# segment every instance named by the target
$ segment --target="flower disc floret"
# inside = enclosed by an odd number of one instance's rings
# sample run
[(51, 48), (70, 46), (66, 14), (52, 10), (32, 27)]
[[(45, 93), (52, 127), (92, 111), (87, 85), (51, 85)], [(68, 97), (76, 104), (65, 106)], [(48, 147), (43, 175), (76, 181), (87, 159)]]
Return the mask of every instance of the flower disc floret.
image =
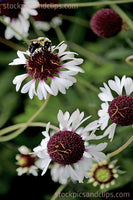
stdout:
[(89, 124), (84, 128), (79, 126), (91, 116), (89, 116), (83, 119), (84, 113), (77, 110), (73, 112), (71, 116), (68, 112), (63, 113), (60, 109), (57, 116), (59, 123), (59, 132), (49, 134), (49, 129), (50, 123), (47, 124), (46, 131), (43, 132), (45, 139), (42, 140), (40, 145), (33, 149), (35, 154), (38, 158), (39, 156), (38, 167), (43, 170), (42, 175), (44, 175), (51, 161), (53, 161), (53, 166), (51, 170), (52, 179), (56, 182), (58, 181), (62, 184), (66, 183), (68, 178), (72, 178), (72, 181), (76, 181), (83, 182), (84, 177), (88, 177), (88, 171), (92, 166), (92, 160), (98, 161), (102, 161), (106, 158), (105, 153), (101, 152), (107, 145), (107, 143), (103, 143), (96, 145), (89, 145), (87, 140), (96, 139), (94, 133), (98, 127), (98, 122), (97, 120)]
[(116, 35), (121, 31), (122, 27), (122, 20), (120, 16), (113, 10), (108, 8), (103, 8), (105, 9), (102, 9), (98, 11), (93, 15), (90, 24), (91, 22), (91, 27), (94, 33), (99, 36), (104, 38), (108, 38), (112, 37)]
[[(107, 129), (105, 130), (103, 135), (96, 137), (99, 139), (108, 135), (109, 135), (109, 139), (113, 139), (115, 131), (117, 125), (124, 126), (126, 126), (133, 125), (133, 99), (132, 95), (133, 89), (133, 79), (124, 75), (121, 80), (116, 76), (115, 76), (114, 80), (109, 80), (108, 82), (108, 86), (105, 82), (104, 85), (104, 87), (100, 87), (101, 92), (100, 92), (98, 96), (103, 102), (101, 105), (101, 110), (98, 111), (99, 119), (99, 123), (101, 130), (104, 130), (107, 126)], [(111, 119), (112, 124), (108, 126), (109, 120)]]
[(113, 100), (109, 105), (109, 110), (108, 108), (109, 115), (111, 120), (118, 125), (122, 126), (126, 126), (131, 125), (133, 124), (133, 97), (125, 95), (120, 95), (122, 96), (119, 96), (113, 99)]
[(105, 160), (104, 161), (97, 163), (94, 164), (89, 173), (90, 177), (91, 177), (88, 181), (89, 183), (93, 183), (93, 186), (95, 186), (99, 185), (101, 189), (107, 188), (111, 185), (114, 185), (115, 183), (116, 178), (118, 178), (119, 177), (117, 168), (119, 167), (115, 167), (116, 160), (113, 161), (109, 163), (109, 161)]
[(19, 159), (18, 162), (22, 168), (26, 167), (30, 167), (35, 164), (35, 157), (32, 155), (27, 155), (29, 154), (25, 155), (26, 154), (21, 154)]
[(28, 58), (26, 66), (26, 69), (29, 75), (34, 78), (43, 80), (43, 79), (47, 80), (48, 77), (52, 78), (55, 75), (59, 73), (59, 68), (61, 67), (61, 63), (60, 60), (56, 54), (50, 53), (52, 52), (45, 50), (47, 51), (43, 52), (42, 51), (37, 53), (33, 56)]
[(69, 131), (61, 131), (56, 133), (51, 137), (51, 138), (48, 143), (47, 148), (48, 148), (48, 152), (50, 156), (53, 161), (63, 165), (76, 163), (78, 161), (81, 159), (85, 150), (84, 142), (81, 137), (81, 136), (73, 132)]

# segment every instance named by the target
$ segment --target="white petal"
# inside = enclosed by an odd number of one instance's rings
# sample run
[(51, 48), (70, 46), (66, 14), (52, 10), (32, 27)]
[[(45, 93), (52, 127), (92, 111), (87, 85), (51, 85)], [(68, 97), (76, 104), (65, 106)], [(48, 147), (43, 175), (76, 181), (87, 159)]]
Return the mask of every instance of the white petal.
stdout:
[(35, 95), (35, 80), (33, 80), (33, 82), (30, 87), (29, 90), (29, 95), (30, 99), (33, 99), (34, 93)]
[(37, 88), (37, 95), (40, 100), (44, 99), (42, 98), (46, 99), (47, 97), (47, 92), (44, 86), (42, 81), (40, 81)]
[(27, 60), (24, 55), (24, 53), (26, 54), (26, 52), (19, 51), (18, 49), (17, 54), (19, 58), (14, 59), (13, 62), (9, 63), (9, 65), (15, 65), (26, 64)]
[(52, 18), (52, 19), (51, 23), (52, 21), (52, 25), (55, 29), (56, 26), (60, 26), (62, 23), (62, 19), (59, 17), (56, 17)]
[(132, 79), (128, 77), (127, 79), (126, 77), (124, 88), (125, 86), (126, 94), (129, 95), (133, 92), (133, 80)]
[(58, 94), (58, 90), (59, 91), (64, 94), (66, 93), (66, 89), (67, 89), (74, 84), (73, 83), (73, 82), (69, 80), (61, 78), (55, 77), (54, 78), (53, 80), (52, 78), (51, 87), (52, 90), (54, 95), (56, 96)]
[(36, 83), (35, 79), (34, 79), (30, 81), (23, 86), (21, 90), (21, 93), (29, 93), (29, 96), (32, 100), (34, 93), (35, 95), (35, 81)]
[(111, 92), (110, 88), (108, 87), (106, 83), (104, 83), (104, 88), (102, 87), (100, 87), (100, 90), (103, 92), (99, 94), (98, 97), (103, 101), (112, 101), (114, 99)]
[[(86, 132), (94, 130), (98, 128), (99, 124), (98, 125), (98, 120), (96, 120), (90, 123), (84, 128), (83, 133)], [(89, 118), (91, 117), (90, 115)]]
[(29, 21), (26, 19), (21, 15), (19, 15), (20, 22), (22, 26), (23, 30), (22, 28), (23, 32), (23, 33), (27, 33), (29, 29), (30, 25)]
[(18, 149), (21, 154), (29, 154), (30, 150), (25, 146), (24, 145), (18, 148)]
[(43, 171), (41, 175), (44, 175), (46, 172), (49, 165), (51, 161), (51, 160), (52, 159), (48, 158), (44, 160), (43, 159), (44, 165)]
[(60, 109), (57, 116), (59, 123), (59, 125), (61, 130), (65, 128), (67, 128), (68, 124), (69, 114), (67, 111), (63, 116), (63, 113)]
[(27, 75), (29, 74), (22, 74), (24, 75), (19, 75), (14, 78), (13, 80), (13, 84), (17, 85), (16, 86), (16, 91), (18, 91), (20, 89), (22, 81), (29, 76)]
[(34, 23), (36, 28), (40, 30), (47, 31), (50, 29), (50, 24), (47, 22), (39, 21), (35, 21)]
[(62, 44), (59, 48), (58, 56), (61, 56), (64, 51), (66, 50), (67, 46), (66, 44)]
[(111, 80), (108, 81), (108, 83), (111, 89), (117, 93), (118, 95), (122, 95), (122, 91), (124, 84), (125, 80), (125, 76), (123, 76), (121, 82), (120, 80), (116, 75), (115, 77), (115, 81)]

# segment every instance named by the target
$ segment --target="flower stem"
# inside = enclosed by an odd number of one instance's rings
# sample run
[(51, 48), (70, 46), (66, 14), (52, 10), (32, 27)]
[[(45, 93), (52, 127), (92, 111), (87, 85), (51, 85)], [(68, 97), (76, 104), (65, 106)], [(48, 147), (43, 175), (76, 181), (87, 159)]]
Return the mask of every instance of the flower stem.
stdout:
[(78, 82), (79, 82), (89, 89), (97, 94), (99, 93), (99, 90), (93, 85), (88, 81), (84, 80), (86, 79), (79, 77), (77, 78)]
[(129, 61), (133, 59), (133, 55), (130, 55), (132, 56), (129, 56), (126, 58), (126, 62), (131, 65), (133, 66), (133, 62)]
[(123, 151), (126, 147), (128, 147), (133, 140), (133, 136), (131, 136), (129, 140), (123, 145), (119, 148), (113, 152), (109, 154), (109, 157), (112, 157), (118, 154)]
[(18, 129), (22, 128), (25, 124), (26, 123), (20, 123), (22, 124), (18, 124), (14, 125), (4, 128), (1, 130), (0, 131), (0, 136), (1, 136), (9, 132), (11, 132)]
[(129, 3), (133, 2), (133, 0), (116, 0), (112, 1), (99, 1), (93, 2), (77, 3), (73, 3), (57, 4), (40, 4), (40, 6), (38, 7), (45, 8), (50, 8), (48, 9), (52, 8), (50, 9), (55, 8), (53, 9), (62, 8), (66, 8), (70, 9), (86, 7), (94, 6), (109, 5), (116, 4)]
[(59, 41), (62, 42), (60, 41), (65, 41), (66, 43), (66, 39), (65, 36), (59, 26), (55, 26), (54, 29), (58, 38)]
[(48, 94), (48, 96), (44, 103), (36, 113), (30, 118), (26, 124), (29, 125), (40, 113), (46, 106), (49, 100), (50, 96), (50, 94)]
[(86, 20), (76, 16), (77, 17), (73, 16), (61, 15), (60, 16), (62, 19), (70, 21), (70, 22), (78, 24), (87, 28), (90, 28), (90, 23)]
[(13, 48), (11, 49), (17, 50), (26, 51), (26, 49), (22, 46), (18, 45), (11, 41), (5, 39), (1, 37), (0, 38), (0, 43), (2, 43), (7, 46)]
[(22, 36), (24, 35), (22, 35), (15, 29), (9, 24), (3, 20), (3, 19), (0, 15), (0, 22), (4, 24), (5, 26), (9, 27), (17, 34), (21, 37), (23, 41), (24, 41), (28, 44), (29, 44), (29, 40), (24, 37)]
[[(1, 130), (0, 131), (0, 136), (1, 136), (8, 133), (9, 132), (19, 129), (25, 126), (27, 124), (25, 123), (21, 123), (19, 124), (13, 125), (5, 128)], [(47, 123), (37, 122), (32, 122), (28, 125), (31, 127), (46, 127), (47, 125)], [(54, 130), (57, 131), (61, 130), (59, 128), (55, 126), (50, 124), (49, 127)]]
[(0, 138), (0, 142), (5, 142), (10, 140), (16, 137), (24, 131), (30, 124), (40, 113), (46, 106), (49, 100), (50, 96), (50, 94), (48, 94), (48, 96), (46, 100), (39, 110), (26, 122), (24, 126), (18, 130), (14, 132), (9, 135), (1, 137)]
[(66, 184), (60, 185), (59, 187), (54, 194), (51, 199), (52, 200), (56, 200), (59, 196), (60, 194), (68, 184), (70, 181), (69, 179)]
[(117, 12), (121, 17), (125, 22), (126, 20), (126, 22), (131, 29), (132, 31), (133, 29), (133, 22), (121, 8), (114, 4), (115, 5), (111, 5), (111, 8)]
[(41, 36), (42, 37), (46, 37), (46, 35), (42, 32), (44, 31), (42, 31), (37, 28), (36, 27), (34, 23), (34, 20), (31, 16), (30, 21), (30, 22), (37, 36), (40, 37)]

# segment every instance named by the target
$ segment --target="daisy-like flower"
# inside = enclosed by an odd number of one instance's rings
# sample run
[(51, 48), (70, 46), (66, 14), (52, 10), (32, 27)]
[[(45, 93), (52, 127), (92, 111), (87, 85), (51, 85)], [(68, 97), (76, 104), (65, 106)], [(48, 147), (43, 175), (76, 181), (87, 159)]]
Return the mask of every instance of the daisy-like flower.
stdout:
[[(29, 97), (32, 99), (35, 93), (35, 95), (37, 95), (40, 100), (48, 98), (47, 97), (47, 93), (49, 93), (55, 96), (57, 95), (59, 91), (64, 94), (66, 93), (66, 90), (76, 82), (76, 80), (73, 76), (77, 74), (79, 72), (84, 72), (78, 65), (82, 64), (84, 60), (80, 58), (76, 58), (73, 56), (78, 55), (74, 52), (66, 51), (67, 45), (62, 42), (57, 47), (53, 46), (51, 47), (51, 51), (47, 51), (47, 50), (44, 52), (40, 51), (31, 56), (30, 55), (29, 51), (24, 52), (20, 51), (16, 52), (19, 58), (12, 60), (14, 61), (8, 65), (19, 65), (24, 64), (26, 69), (27, 73), (20, 75), (16, 76), (13, 81), (13, 84), (17, 85), (16, 86), (16, 90), (17, 92), (20, 88), (22, 82), (25, 78), (29, 77), (33, 78), (29, 82), (22, 87), (21, 92), (22, 93), (29, 93)], [(35, 86), (38, 79), (39, 81), (37, 88), (37, 92)], [(25, 54), (28, 58), (26, 60)]]
[[(101, 104), (101, 110), (98, 111), (100, 127), (101, 127), (101, 130), (104, 130), (107, 126), (109, 127), (104, 131), (103, 137), (109, 134), (109, 138), (112, 140), (114, 136), (115, 129), (117, 125), (122, 126), (128, 126), (133, 124), (133, 98), (131, 95), (131, 94), (133, 91), (133, 81), (131, 78), (127, 77), (124, 75), (121, 80), (116, 76), (115, 76), (114, 80), (109, 80), (108, 82), (108, 86), (105, 82), (103, 87), (100, 88), (101, 92), (98, 96), (104, 103)], [(112, 123), (111, 125), (108, 126), (108, 121), (111, 119)], [(111, 89), (113, 91), (113, 95), (111, 91)], [(99, 138), (101, 137), (99, 136), (98, 136)], [(116, 96), (115, 94), (116, 92)]]
[(92, 31), (97, 35), (104, 38), (109, 38), (114, 36), (118, 34), (122, 29), (122, 27), (123, 23), (121, 18), (114, 10), (107, 8), (103, 8), (105, 9), (102, 9), (98, 11), (92, 16), (90, 24), (91, 26)]
[(68, 111), (64, 113), (59, 109), (58, 115), (59, 127), (59, 131), (50, 136), (48, 132), (49, 130), (49, 123), (44, 133), (42, 134), (46, 137), (42, 141), (40, 146), (34, 148), (34, 154), (40, 158), (37, 165), (39, 168), (43, 170), (42, 175), (45, 174), (50, 163), (52, 161), (54, 162), (54, 166), (51, 170), (51, 173), (53, 181), (58, 181), (62, 184), (66, 183), (69, 177), (73, 180), (71, 181), (76, 181), (83, 182), (83, 178), (88, 176), (88, 171), (92, 166), (92, 159), (98, 162), (104, 160), (106, 156), (102, 151), (106, 147), (107, 143), (103, 143), (96, 145), (89, 145), (87, 141), (95, 138), (94, 133), (98, 126), (97, 121), (92, 122), (84, 128), (79, 126), (91, 116), (84, 118), (84, 112), (80, 112), (78, 109), (70, 115)]
[[(4, 21), (9, 24), (21, 34), (25, 37), (27, 37), (30, 24), (29, 23), (28, 19), (30, 15), (33, 16), (37, 15), (37, 11), (34, 9), (37, 8), (39, 5), (38, 0), (32, 0), (32, 3), (31, 0), (17, 0), (19, 1), (11, 0), (4, 0), (6, 1), (2, 1), (2, 3), (0, 3), (0, 13), (3, 17)], [(7, 39), (11, 39), (12, 37), (16, 37), (16, 39), (21, 40), (21, 37), (9, 27), (7, 27), (5, 31), (5, 38)]]
[(16, 172), (17, 171), (19, 176), (21, 176), (21, 175), (26, 173), (27, 174), (31, 174), (35, 176), (39, 175), (38, 174), (37, 171), (38, 169), (36, 165), (35, 164), (35, 156), (30, 154), (31, 152), (26, 146), (22, 146), (18, 149), (20, 153), (21, 154), (17, 154), (16, 156), (17, 164), (21, 167), (17, 168)]
[(62, 20), (58, 15), (58, 11), (57, 9), (53, 9), (48, 6), (48, 4), (57, 4), (59, 3), (58, 0), (39, 0), (40, 5), (43, 5), (37, 9), (36, 9), (38, 13), (38, 15), (33, 17), (34, 21), (35, 19), (34, 23), (36, 28), (44, 31), (48, 31), (51, 28), (55, 28), (53, 27), (60, 26), (62, 24)]
[(103, 161), (98, 163), (95, 163), (89, 172), (89, 176), (91, 177), (88, 182), (89, 183), (93, 183), (93, 186), (97, 186), (99, 185), (101, 189), (108, 188), (112, 185), (114, 185), (117, 178), (119, 177), (118, 172), (119, 172), (117, 168), (116, 166), (115, 168), (115, 165), (116, 161), (109, 162), (106, 160)]

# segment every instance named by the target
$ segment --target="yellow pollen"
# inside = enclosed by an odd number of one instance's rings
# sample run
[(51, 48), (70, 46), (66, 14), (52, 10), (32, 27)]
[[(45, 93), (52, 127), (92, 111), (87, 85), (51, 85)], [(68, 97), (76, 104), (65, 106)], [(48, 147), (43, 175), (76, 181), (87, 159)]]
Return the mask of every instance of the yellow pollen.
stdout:
[(112, 115), (111, 117), (115, 116), (118, 112), (119, 113), (121, 117), (125, 118), (121, 112), (120, 111), (128, 109), (128, 107), (126, 107), (119, 109), (117, 105), (115, 103), (115, 106), (116, 108), (112, 110), (115, 111)]
[(42, 64), (41, 71), (42, 73), (44, 69), (43, 70), (43, 66)]
[(96, 175), (97, 180), (101, 182), (105, 182), (109, 180), (111, 176), (110, 170), (103, 167), (104, 168), (101, 168), (97, 169), (96, 173), (95, 177)]
[(27, 159), (25, 158), (20, 158), (18, 161), (19, 165), (21, 166), (27, 164)]

